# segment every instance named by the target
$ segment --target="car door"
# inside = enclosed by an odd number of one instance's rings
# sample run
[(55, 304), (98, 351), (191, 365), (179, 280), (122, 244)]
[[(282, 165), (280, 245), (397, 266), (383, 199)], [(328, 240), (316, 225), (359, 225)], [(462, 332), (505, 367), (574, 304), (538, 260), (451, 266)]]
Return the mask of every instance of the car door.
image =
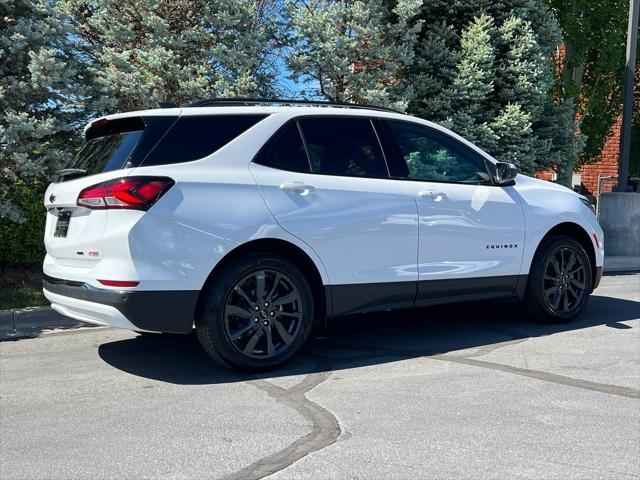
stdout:
[(392, 140), (392, 154), (396, 160), (390, 164), (394, 170), (391, 175), (406, 181), (417, 202), (419, 219), (418, 269), (419, 275), (418, 293), (416, 299), (418, 305), (445, 300), (449, 297), (461, 300), (514, 294), (517, 285), (525, 235), (523, 209), (512, 187), (494, 184), (487, 168), (488, 159), (447, 133), (415, 122), (392, 120), (384, 120), (384, 131)]
[(387, 164), (371, 119), (361, 116), (314, 116), (291, 120), (268, 142), (254, 160), (250, 167), (269, 208), (282, 228), (307, 243), (320, 257), (330, 278), (334, 314), (399, 306), (412, 306), (418, 277), (416, 265), (418, 246), (417, 208), (412, 193), (403, 185), (390, 181)]

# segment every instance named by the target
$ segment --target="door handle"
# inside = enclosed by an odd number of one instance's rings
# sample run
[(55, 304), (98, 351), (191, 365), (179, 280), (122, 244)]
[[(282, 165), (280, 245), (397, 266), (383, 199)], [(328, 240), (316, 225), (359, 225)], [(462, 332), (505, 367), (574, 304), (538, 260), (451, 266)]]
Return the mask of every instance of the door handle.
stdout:
[(300, 194), (301, 196), (305, 196), (314, 191), (315, 191), (315, 186), (311, 185), (300, 182), (289, 182), (280, 184), (280, 188), (282, 191), (296, 193)]
[(420, 198), (427, 199), (431, 199), (437, 202), (439, 202), (445, 199), (447, 195), (443, 192), (431, 191), (422, 191), (418, 194)]

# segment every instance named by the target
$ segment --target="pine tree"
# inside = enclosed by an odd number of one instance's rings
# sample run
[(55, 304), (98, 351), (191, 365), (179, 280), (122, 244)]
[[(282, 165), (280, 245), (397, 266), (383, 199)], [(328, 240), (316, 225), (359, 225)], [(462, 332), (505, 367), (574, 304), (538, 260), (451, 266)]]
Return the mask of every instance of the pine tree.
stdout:
[(78, 56), (84, 60), (84, 84), (88, 110), (97, 114), (154, 107), (161, 101), (182, 104), (202, 98), (241, 96), (269, 96), (275, 93), (277, 69), (274, 62), (277, 48), (277, 25), (273, 2), (268, 0), (63, 0), (64, 9), (74, 28), (75, 48)]
[(67, 28), (54, 6), (47, 0), (1, 0), (0, 5), (0, 217), (21, 222), (22, 216), (12, 199), (10, 186), (19, 180), (28, 185), (33, 185), (64, 165), (70, 158), (70, 146), (76, 139), (73, 130), (78, 117), (73, 94), (75, 69), (66, 40)]
[(575, 135), (576, 124), (571, 113), (571, 103), (553, 97), (555, 82), (552, 59), (561, 40), (559, 28), (551, 12), (542, 4), (534, 0), (471, 1), (453, 0), (433, 0), (423, 5), (420, 17), (426, 20), (416, 48), (416, 60), (402, 81), (413, 85), (413, 96), (409, 106), (410, 113), (441, 123), (473, 141), (500, 160), (516, 163), (525, 173), (532, 174), (540, 168), (557, 167), (564, 184), (568, 183), (584, 139)]
[(414, 45), (422, 22), (415, 19), (421, 0), (399, 0), (389, 9), (382, 0), (357, 0), (353, 1), (331, 0), (301, 0), (289, 4), (287, 12), (290, 28), (292, 32), (291, 51), (287, 59), (287, 64), (295, 81), (301, 80), (311, 86), (310, 90), (302, 91), (303, 96), (320, 96), (333, 101), (390, 105), (401, 109), (405, 109), (411, 93), (411, 85), (398, 81), (414, 59)]

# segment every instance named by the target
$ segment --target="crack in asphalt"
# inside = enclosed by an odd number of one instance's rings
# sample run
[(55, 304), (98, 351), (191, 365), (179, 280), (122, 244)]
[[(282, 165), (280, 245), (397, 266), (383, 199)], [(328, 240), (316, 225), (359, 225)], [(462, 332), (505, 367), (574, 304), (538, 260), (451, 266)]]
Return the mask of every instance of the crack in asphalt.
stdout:
[(476, 351), (468, 354), (459, 355), (460, 358), (475, 358), (487, 355), (499, 349), (514, 345), (526, 342), (530, 338), (519, 338), (513, 340), (497, 343), (489, 345), (485, 345), (481, 347)]
[(439, 355), (439, 356), (430, 357), (439, 360), (468, 365), (495, 370), (541, 380), (547, 382), (559, 384), (623, 397), (640, 399), (640, 390), (634, 388), (588, 381), (542, 371), (535, 370), (496, 363), (463, 356)]
[(260, 479), (284, 469), (291, 465), (310, 453), (320, 450), (336, 442), (341, 433), (340, 427), (337, 419), (333, 413), (308, 398), (305, 394), (326, 380), (330, 375), (331, 371), (317, 371), (305, 376), (301, 382), (289, 388), (283, 388), (265, 380), (253, 380), (249, 383), (266, 393), (280, 403), (293, 409), (303, 416), (311, 425), (311, 431), (304, 436), (299, 438), (280, 451), (262, 458), (242, 469), (224, 477), (223, 480), (254, 479)]
[(262, 379), (251, 380), (249, 383), (266, 393), (277, 401), (297, 411), (311, 424), (311, 431), (279, 451), (260, 459), (240, 470), (223, 477), (223, 480), (260, 479), (285, 469), (307, 455), (325, 448), (336, 442), (342, 431), (335, 414), (308, 398), (306, 394), (328, 379), (333, 369), (337, 368), (343, 363), (349, 363), (360, 358), (374, 359), (390, 356), (404, 358), (426, 358), (490, 369), (527, 377), (551, 383), (574, 387), (627, 398), (640, 398), (640, 390), (629, 387), (599, 383), (551, 373), (476, 359), (498, 349), (522, 343), (529, 339), (525, 338), (512, 340), (484, 346), (475, 352), (461, 355), (449, 355), (434, 351), (418, 351), (405, 349), (379, 348), (372, 350), (368, 347), (352, 345), (341, 345), (338, 350), (356, 351), (360, 354), (353, 356), (347, 361), (332, 357), (325, 352), (308, 351), (307, 355), (319, 361), (314, 372), (305, 376), (301, 382), (289, 388), (284, 388)]
[[(436, 351), (424, 351), (381, 347), (369, 352), (376, 356), (371, 358), (390, 356), (408, 359), (422, 357), (436, 360), (469, 365), (477, 367), (486, 368), (536, 379), (542, 381), (574, 387), (622, 397), (640, 399), (640, 390), (634, 388), (589, 381), (552, 373), (513, 366), (481, 360), (473, 357), (485, 355), (497, 349), (521, 343), (527, 339), (519, 339), (486, 346), (473, 353), (458, 355), (450, 355)], [(351, 345), (347, 346), (340, 346), (341, 349), (363, 352), (365, 349), (361, 346)]]
[[(311, 424), (311, 431), (277, 452), (259, 459), (246, 467), (223, 477), (223, 480), (260, 479), (285, 469), (309, 454), (323, 449), (335, 443), (343, 432), (335, 415), (330, 411), (307, 397), (306, 394), (328, 379), (334, 369), (344, 362), (340, 359), (310, 351), (306, 351), (306, 356), (316, 361), (315, 371), (305, 376), (302, 381), (291, 387), (284, 388), (262, 379), (251, 380), (249, 383), (266, 393), (277, 401), (297, 411)], [(370, 357), (371, 352), (365, 349), (358, 355), (351, 356), (351, 361)], [(351, 432), (345, 431), (347, 439), (351, 437)]]

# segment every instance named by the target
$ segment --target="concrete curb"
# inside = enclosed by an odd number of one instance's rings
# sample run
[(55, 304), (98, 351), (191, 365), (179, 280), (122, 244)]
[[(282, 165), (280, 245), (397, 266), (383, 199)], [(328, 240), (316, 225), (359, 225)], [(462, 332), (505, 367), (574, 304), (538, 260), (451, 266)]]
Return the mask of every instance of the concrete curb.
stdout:
[(66, 317), (54, 311), (48, 306), (40, 306), (6, 310), (0, 310), (0, 341), (27, 338), (35, 338), (45, 331), (56, 330), (63, 330), (84, 327), (95, 326)]

